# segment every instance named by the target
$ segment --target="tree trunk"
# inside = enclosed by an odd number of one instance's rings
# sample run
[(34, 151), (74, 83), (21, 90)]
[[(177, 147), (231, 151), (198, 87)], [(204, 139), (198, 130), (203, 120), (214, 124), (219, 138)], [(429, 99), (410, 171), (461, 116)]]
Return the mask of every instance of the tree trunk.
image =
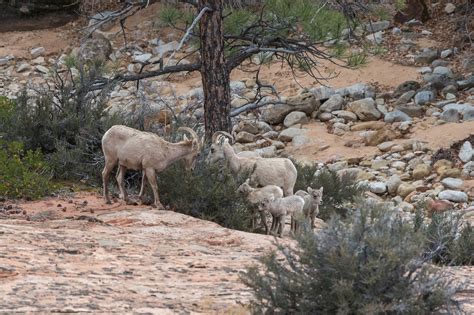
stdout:
[(231, 131), (230, 108), (230, 84), (229, 73), (225, 67), (223, 20), (222, 16), (223, 10), (223, 0), (199, 0), (199, 11), (206, 7), (212, 10), (205, 13), (200, 20), (201, 64), (201, 72), (204, 97), (204, 111), (206, 138), (207, 140), (211, 139), (213, 133), (217, 131)]

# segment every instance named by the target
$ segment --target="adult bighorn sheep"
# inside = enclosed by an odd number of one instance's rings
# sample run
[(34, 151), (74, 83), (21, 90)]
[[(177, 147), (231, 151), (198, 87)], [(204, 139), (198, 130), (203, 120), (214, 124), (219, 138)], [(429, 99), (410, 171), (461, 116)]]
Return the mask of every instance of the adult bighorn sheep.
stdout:
[(209, 154), (207, 158), (207, 163), (214, 163), (220, 160), (226, 160), (230, 167), (231, 171), (235, 174), (247, 172), (251, 174), (250, 179), (252, 186), (259, 187), (263, 187), (269, 185), (275, 185), (282, 188), (285, 196), (293, 195), (294, 186), (297, 178), (297, 171), (292, 161), (286, 158), (249, 158), (237, 155), (228, 140), (235, 140), (228, 132), (218, 131), (212, 136), (212, 143)]
[(180, 127), (177, 131), (187, 131), (192, 137), (191, 141), (184, 135), (184, 140), (177, 143), (171, 143), (164, 140), (154, 133), (140, 131), (123, 125), (114, 125), (104, 135), (102, 139), (102, 148), (105, 160), (105, 166), (102, 173), (104, 199), (107, 203), (111, 203), (108, 193), (108, 182), (111, 172), (117, 164), (119, 169), (116, 177), (122, 197), (126, 203), (128, 198), (125, 188), (124, 175), (127, 169), (139, 170), (143, 170), (142, 182), (139, 197), (143, 202), (144, 188), (146, 179), (147, 179), (153, 191), (154, 197), (154, 206), (160, 209), (164, 209), (159, 200), (156, 174), (164, 170), (176, 161), (183, 159), (187, 170), (194, 169), (196, 158), (202, 147), (202, 145), (196, 132), (190, 128), (186, 127)]

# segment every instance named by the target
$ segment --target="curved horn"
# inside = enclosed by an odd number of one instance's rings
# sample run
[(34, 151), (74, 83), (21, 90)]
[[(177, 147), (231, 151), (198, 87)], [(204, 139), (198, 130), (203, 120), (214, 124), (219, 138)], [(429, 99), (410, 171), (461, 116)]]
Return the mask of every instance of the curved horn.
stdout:
[(196, 132), (192, 129), (188, 127), (180, 127), (176, 130), (179, 131), (185, 131), (189, 133), (192, 137), (194, 139), (198, 141), (198, 143), (200, 143), (199, 138), (199, 137)]
[(229, 133), (225, 131), (216, 131), (212, 136), (212, 142), (215, 143), (217, 139), (217, 136), (222, 135), (227, 138), (229, 138), (234, 144), (235, 140), (234, 137)]

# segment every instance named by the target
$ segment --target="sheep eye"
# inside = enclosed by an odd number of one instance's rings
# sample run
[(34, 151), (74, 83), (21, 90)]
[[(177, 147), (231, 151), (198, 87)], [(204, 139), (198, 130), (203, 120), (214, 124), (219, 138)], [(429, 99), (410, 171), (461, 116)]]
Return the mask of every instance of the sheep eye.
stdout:
[(213, 148), (210, 149), (211, 153), (214, 153), (215, 149)]

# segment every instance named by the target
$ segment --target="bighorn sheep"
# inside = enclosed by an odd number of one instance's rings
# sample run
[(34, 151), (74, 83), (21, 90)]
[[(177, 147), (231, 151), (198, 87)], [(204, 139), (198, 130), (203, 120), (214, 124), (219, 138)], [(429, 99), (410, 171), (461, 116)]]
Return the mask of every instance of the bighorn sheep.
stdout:
[(155, 174), (164, 170), (176, 161), (183, 159), (187, 170), (193, 170), (196, 158), (202, 146), (198, 136), (191, 128), (185, 127), (180, 127), (177, 131), (186, 131), (193, 137), (189, 141), (185, 135), (183, 141), (176, 143), (170, 143), (164, 140), (154, 133), (144, 132), (122, 125), (114, 125), (104, 135), (102, 139), (102, 148), (105, 160), (105, 166), (102, 173), (104, 200), (110, 204), (108, 193), (108, 180), (113, 169), (118, 163), (119, 169), (116, 178), (124, 201), (128, 201), (127, 193), (125, 189), (124, 179), (124, 175), (127, 169), (139, 170), (143, 170), (142, 183), (139, 198), (143, 200), (145, 182), (147, 178), (153, 191), (154, 197), (154, 206), (160, 209), (164, 209), (159, 200), (157, 183)]
[(293, 195), (293, 191), (297, 176), (297, 171), (291, 160), (284, 158), (248, 158), (237, 155), (228, 140), (234, 138), (228, 133), (220, 131), (214, 134), (212, 138), (212, 143), (209, 154), (207, 159), (208, 163), (213, 163), (223, 159), (227, 161), (233, 173), (236, 174), (244, 172), (250, 172), (250, 181), (254, 186), (261, 187), (269, 185), (275, 185), (282, 188), (285, 196)]
[(296, 232), (297, 228), (298, 228), (297, 221), (303, 216), (304, 200), (303, 198), (299, 196), (294, 195), (281, 198), (273, 198), (275, 197), (266, 198), (259, 204), (260, 212), (265, 210), (271, 213), (274, 218), (270, 231), (276, 231), (281, 238), (286, 215), (290, 215), (292, 219), (291, 228), (291, 232)]
[(300, 196), (304, 199), (305, 203), (304, 208), (304, 214), (306, 218), (310, 220), (310, 225), (312, 230), (314, 229), (314, 225), (315, 219), (319, 211), (319, 205), (321, 204), (323, 193), (323, 186), (319, 189), (312, 189), (311, 187), (307, 187), (307, 192), (302, 190), (298, 190), (294, 195)]
[[(279, 187), (275, 185), (270, 185), (260, 188), (255, 188), (251, 187), (249, 183), (250, 179), (247, 179), (243, 184), (239, 186), (238, 191), (239, 192), (245, 195), (248, 201), (253, 204), (256, 205), (264, 201), (265, 198), (279, 198), (283, 197), (283, 190)], [(258, 211), (260, 215), (262, 223), (264, 226), (266, 234), (269, 234), (269, 231), (264, 211)], [(252, 218), (252, 229), (255, 229), (256, 223), (255, 214)], [(275, 220), (275, 218), (272, 219)]]

